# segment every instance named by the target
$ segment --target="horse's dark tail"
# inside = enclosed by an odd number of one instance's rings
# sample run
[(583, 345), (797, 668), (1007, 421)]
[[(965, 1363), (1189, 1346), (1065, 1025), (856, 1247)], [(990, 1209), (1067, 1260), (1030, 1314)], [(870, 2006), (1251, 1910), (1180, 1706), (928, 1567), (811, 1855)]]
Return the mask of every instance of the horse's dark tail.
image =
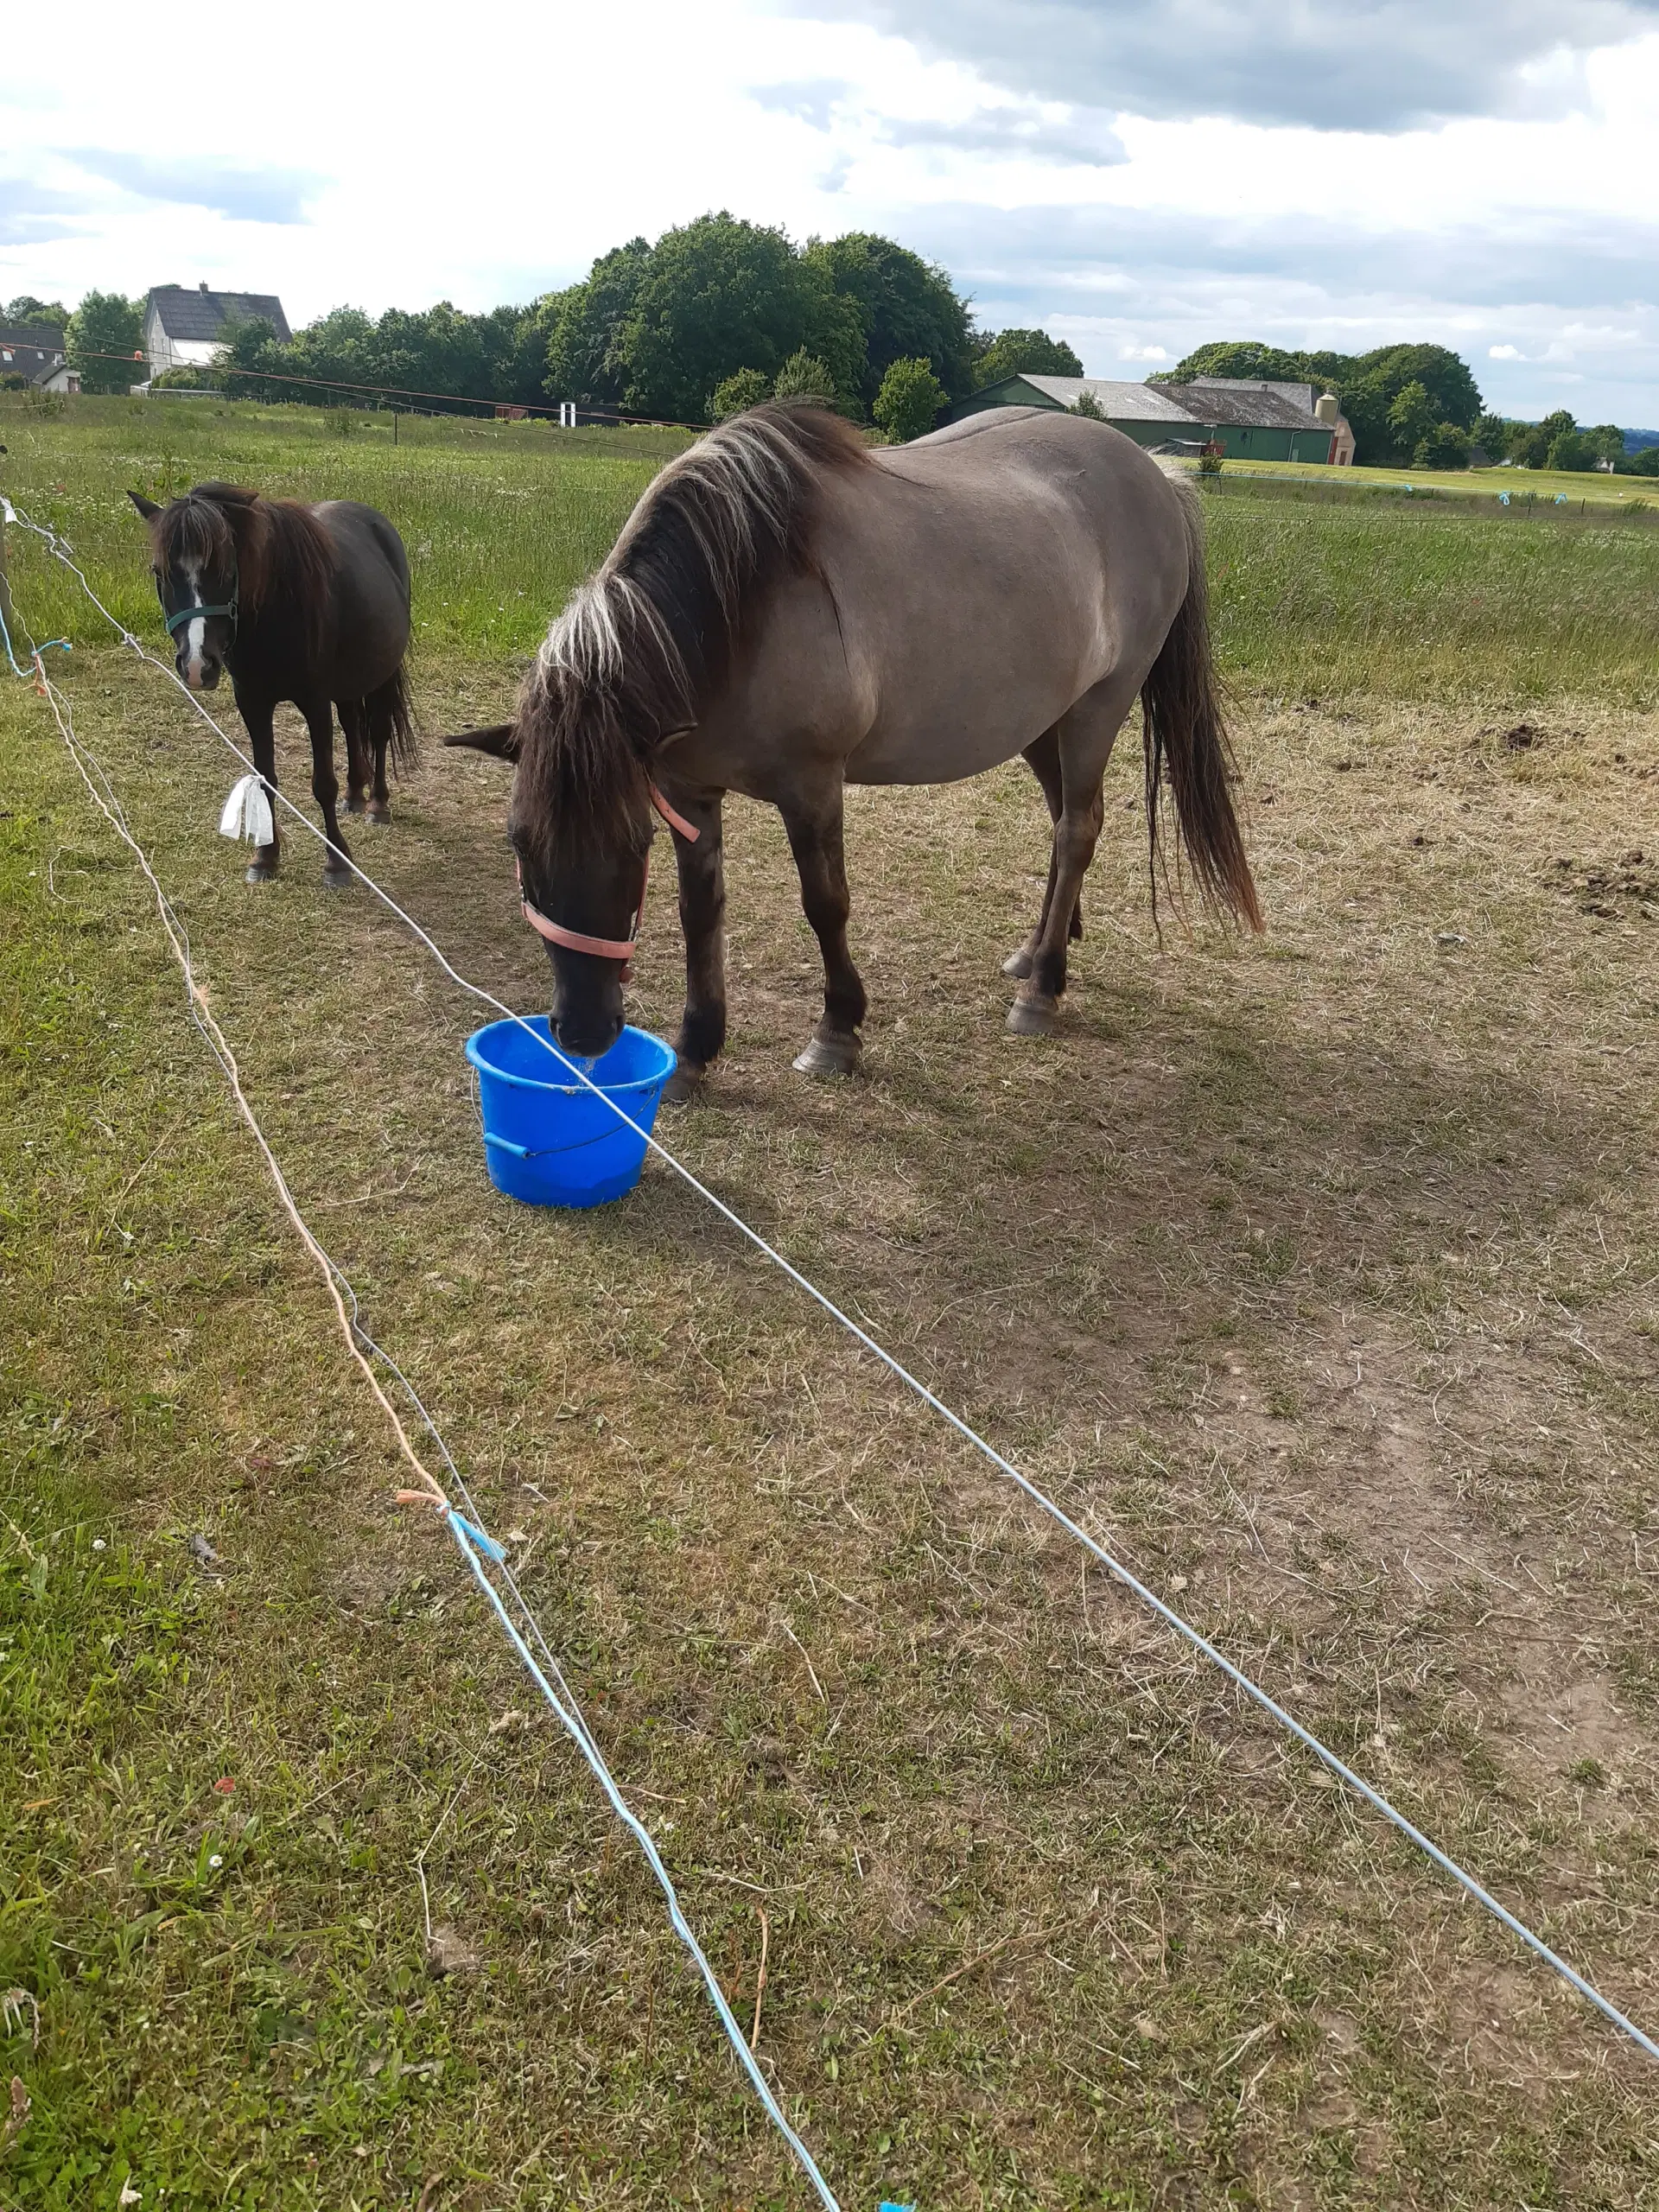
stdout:
[(1181, 498), (1190, 550), (1187, 593), (1143, 688), (1146, 799), (1154, 913), (1162, 868), (1159, 841), (1164, 785), (1172, 790), (1182, 849), (1202, 900), (1261, 931), (1262, 918), (1233, 803), (1234, 762), (1214, 664), (1209, 623), (1202, 516), (1194, 493), (1183, 481), (1175, 486)]
[(371, 739), (375, 745), (386, 742), (393, 768), (400, 779), (416, 768), (420, 754), (419, 737), (404, 669), (401, 664), (394, 675), (375, 690), (367, 695), (365, 701)]

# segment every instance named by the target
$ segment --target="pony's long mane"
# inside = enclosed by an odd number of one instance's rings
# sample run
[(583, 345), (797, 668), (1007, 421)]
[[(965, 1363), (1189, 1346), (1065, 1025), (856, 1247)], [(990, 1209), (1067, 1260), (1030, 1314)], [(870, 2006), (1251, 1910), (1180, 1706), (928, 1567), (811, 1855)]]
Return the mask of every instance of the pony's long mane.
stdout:
[(154, 524), (157, 553), (168, 565), (186, 561), (221, 575), (234, 567), (241, 618), (249, 624), (279, 623), (292, 632), (308, 657), (319, 650), (334, 571), (334, 555), (327, 536), (308, 507), (292, 500), (267, 499), (255, 490), (211, 480), (199, 485), (165, 508)]
[(830, 474), (869, 465), (867, 448), (855, 427), (814, 404), (769, 403), (737, 416), (702, 437), (655, 478), (601, 569), (577, 590), (552, 626), (522, 690), (516, 716), (519, 766), (515, 814), (519, 835), (550, 864), (568, 842), (642, 842), (649, 834), (650, 757), (665, 738), (696, 725), (724, 683), (771, 586), (814, 568), (809, 538), (817, 487)]

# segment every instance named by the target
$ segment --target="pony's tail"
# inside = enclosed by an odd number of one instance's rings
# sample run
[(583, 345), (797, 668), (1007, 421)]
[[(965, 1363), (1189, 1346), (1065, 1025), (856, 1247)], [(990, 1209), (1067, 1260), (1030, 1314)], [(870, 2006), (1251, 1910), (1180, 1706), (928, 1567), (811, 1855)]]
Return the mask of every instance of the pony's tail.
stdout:
[(394, 770), (400, 779), (416, 769), (420, 757), (419, 738), (404, 668), (401, 664), (392, 677), (365, 697), (365, 703), (372, 741), (377, 744), (385, 740)]
[(1262, 918), (1232, 799), (1234, 763), (1214, 662), (1209, 626), (1202, 516), (1193, 493), (1183, 483), (1176, 487), (1181, 499), (1189, 547), (1189, 580), (1185, 596), (1141, 691), (1144, 718), (1145, 787), (1154, 917), (1160, 874), (1160, 830), (1164, 784), (1173, 791), (1182, 849), (1202, 900), (1261, 931)]

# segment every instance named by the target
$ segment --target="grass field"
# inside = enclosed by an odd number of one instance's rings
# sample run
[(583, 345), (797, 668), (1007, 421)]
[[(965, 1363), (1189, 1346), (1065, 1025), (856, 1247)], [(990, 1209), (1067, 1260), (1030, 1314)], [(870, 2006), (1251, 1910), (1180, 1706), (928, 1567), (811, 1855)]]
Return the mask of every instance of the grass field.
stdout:
[[(1240, 690), (1246, 797), (1270, 934), (1259, 944), (1149, 926), (1133, 767), (1120, 764), (1063, 1034), (1032, 1047), (1003, 1036), (998, 971), (1041, 892), (1042, 809), (1022, 770), (941, 792), (859, 794), (849, 810), (856, 947), (873, 997), (866, 1075), (813, 1087), (788, 1068), (814, 1017), (815, 963), (774, 819), (734, 806), (729, 831), (734, 1039), (705, 1097), (671, 1140), (721, 1192), (1651, 2030), (1659, 2016), (1659, 1365), (1652, 1039), (1659, 928), (1659, 719), (1652, 713), (1653, 539), (1592, 531), (1517, 541), (1482, 523), (1389, 509), (1385, 522), (1229, 495), (1214, 510), (1222, 636)], [(476, 1017), (365, 896), (327, 896), (296, 839), (279, 883), (251, 894), (215, 835), (225, 756), (161, 680), (82, 630), (62, 678), (190, 931), (251, 1096), (302, 1202), (406, 1364), (507, 1541), (618, 1776), (657, 1836), (757, 2049), (848, 2209), (1659, 2206), (1659, 2097), (1649, 2063), (1535, 1967), (799, 1306), (658, 1169), (626, 1204), (587, 1218), (512, 1210), (489, 1190), (459, 1047)], [(28, 686), (0, 693), (0, 2206), (518, 2209), (801, 2206), (809, 2201), (746, 2092), (635, 1859), (502, 1647), (451, 1547), (389, 1503), (399, 1476), (371, 1403), (182, 1007), (147, 891), (90, 809)], [(419, 701), (433, 727), (497, 702), (562, 581), (599, 552), (653, 455), (436, 430), (410, 449), (260, 422), (174, 452), (175, 481), (213, 472), (350, 490), (474, 564), (443, 633), (423, 632)], [(364, 861), (465, 967), (516, 1005), (543, 1002), (540, 947), (518, 921), (501, 835), (505, 789), (493, 764), (430, 757)], [(119, 511), (154, 416), (0, 430), (0, 486), (66, 523), (134, 620), (154, 625)], [(662, 1030), (677, 1012), (671, 903), (653, 913), (634, 1017)], [(38, 632), (70, 606), (14, 543), (19, 610)], [(419, 1856), (455, 1970), (428, 1961)], [(297, 790), (302, 747), (281, 731), (284, 782)]]
[[(655, 467), (685, 441), (672, 431), (560, 431), (545, 425), (404, 421), (393, 448), (389, 417), (240, 405), (86, 399), (60, 416), (0, 405), (7, 481), (15, 501), (66, 533), (116, 591), (111, 604), (130, 626), (150, 620), (154, 604), (128, 488), (165, 498), (218, 471), (289, 495), (363, 497), (391, 514), (410, 548), (418, 612), (417, 651), (436, 667), (456, 655), (489, 663), (531, 652), (553, 607), (602, 555)], [(1659, 694), (1659, 531), (1610, 510), (1606, 520), (1503, 519), (1496, 506), (1473, 516), (1464, 505), (1370, 499), (1296, 502), (1282, 482), (1229, 478), (1210, 506), (1217, 636), (1224, 663), (1253, 689), (1301, 698), (1527, 699), (1571, 696), (1618, 704), (1653, 705)], [(98, 644), (99, 622), (67, 576), (43, 585), (35, 611), (51, 632)]]
[(1352, 494), (1366, 492), (1433, 493), (1478, 510), (1491, 510), (1506, 493), (1512, 505), (1552, 506), (1559, 496), (1576, 515), (1581, 507), (1654, 515), (1659, 509), (1659, 485), (1651, 480), (1603, 474), (1502, 467), (1479, 470), (1441, 471), (1402, 467), (1351, 467), (1339, 470), (1306, 462), (1240, 461), (1227, 463), (1224, 474), (1228, 483), (1256, 480), (1295, 482)]

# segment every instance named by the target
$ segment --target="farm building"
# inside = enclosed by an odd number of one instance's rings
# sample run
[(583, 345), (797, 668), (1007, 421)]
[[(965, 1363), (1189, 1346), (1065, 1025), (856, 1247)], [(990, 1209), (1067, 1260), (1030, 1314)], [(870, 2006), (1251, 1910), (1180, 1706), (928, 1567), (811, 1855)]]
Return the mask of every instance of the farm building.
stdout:
[(1195, 451), (1206, 444), (1218, 444), (1228, 458), (1348, 465), (1353, 458), (1354, 438), (1332, 394), (1318, 395), (1312, 385), (1201, 378), (1180, 385), (1024, 373), (988, 386), (948, 410), (946, 420), (957, 421), (991, 407), (1023, 405), (1071, 410), (1087, 391), (1110, 424), (1144, 446)]
[(147, 297), (143, 326), (143, 348), (151, 376), (183, 366), (209, 365), (234, 325), (261, 319), (271, 324), (280, 342), (287, 343), (291, 334), (278, 296), (212, 290), (204, 283), (193, 289), (174, 284), (152, 288)]
[(79, 391), (79, 374), (67, 365), (64, 331), (54, 325), (0, 327), (0, 384), (10, 378), (21, 378), (37, 390), (61, 392)]

